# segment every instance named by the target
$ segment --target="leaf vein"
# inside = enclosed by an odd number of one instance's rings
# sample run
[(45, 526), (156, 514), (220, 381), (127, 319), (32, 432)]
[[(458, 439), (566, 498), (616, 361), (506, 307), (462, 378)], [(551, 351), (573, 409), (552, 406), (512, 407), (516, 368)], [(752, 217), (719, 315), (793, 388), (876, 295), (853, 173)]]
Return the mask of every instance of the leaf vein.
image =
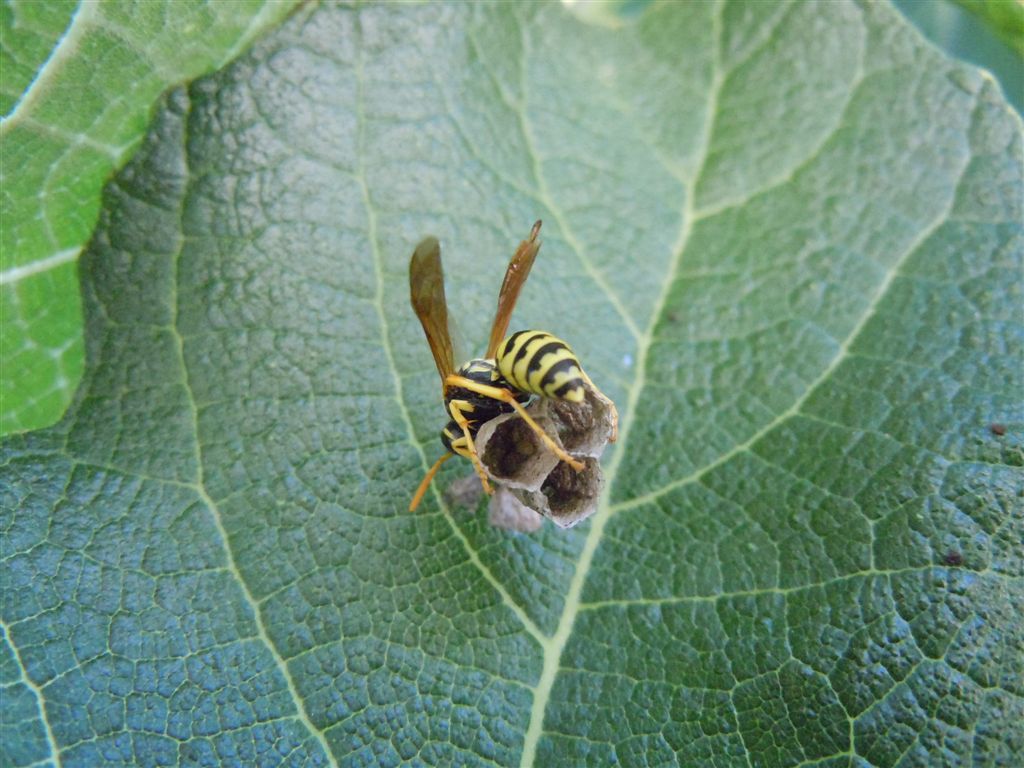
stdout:
[[(922, 228), (888, 270), (868, 302), (863, 313), (840, 344), (836, 354), (818, 376), (809, 383), (803, 394), (794, 401), (792, 405), (758, 430), (749, 438), (681, 479), (668, 483), (660, 488), (616, 505), (612, 509), (613, 513), (637, 507), (655, 500), (674, 490), (697, 481), (710, 472), (751, 447), (777, 427), (798, 414), (810, 398), (832, 375), (845, 360), (853, 354), (850, 350), (862, 331), (874, 316), (892, 284), (901, 273), (902, 266), (919, 247), (947, 221), (955, 201), (956, 184), (951, 192), (949, 201), (933, 220)], [(966, 168), (967, 162), (965, 158), (961, 172)]]
[(875, 577), (889, 578), (902, 575), (954, 570), (965, 571), (983, 576), (989, 569), (973, 569), (962, 567), (952, 567), (930, 563), (890, 569), (871, 568), (839, 575), (818, 581), (784, 587), (768, 587), (725, 591), (715, 594), (679, 596), (672, 596), (660, 598), (637, 598), (615, 599), (580, 603), (580, 610), (591, 611), (613, 608), (626, 608), (634, 606), (666, 606), (699, 603), (713, 604), (725, 600), (740, 598), (752, 598), (770, 596), (787, 596), (817, 589), (822, 589), (860, 579)]
[(88, 0), (81, 0), (61, 38), (57, 41), (48, 57), (6, 117), (0, 123), (0, 135), (6, 132), (7, 127), (15, 124), (23, 109), (29, 109), (51, 80), (57, 76), (57, 72), (75, 53), (87, 27), (92, 23), (93, 17), (100, 7), (99, 3)]
[(789, 170), (776, 175), (757, 188), (741, 196), (722, 200), (696, 210), (694, 216), (697, 221), (717, 215), (743, 206), (756, 198), (789, 184), (802, 171), (807, 168), (821, 156), (842, 126), (847, 124), (847, 117), (855, 96), (865, 83), (864, 64), (867, 42), (862, 39), (858, 52), (858, 58), (848, 91), (841, 107), (833, 111), (834, 119), (831, 129), (824, 132), (818, 143), (812, 147), (805, 157), (794, 164)]
[(47, 743), (54, 761), (58, 767), (61, 763), (59, 750), (45, 710), (45, 698), (43, 689), (32, 681), (25, 672), (25, 665), (22, 660), (20, 652), (11, 635), (8, 623), (0, 619), (0, 630), (5, 638), (17, 661), (19, 679), (15, 682), (20, 682), (31, 690), (36, 701), (39, 713), (39, 718), (43, 726)]
[[(363, 91), (364, 86), (363, 65), (361, 54), (356, 67), (356, 82), (357, 166), (355, 175), (358, 182), (367, 216), (368, 238), (372, 255), (377, 285), (374, 303), (381, 327), (382, 348), (388, 363), (391, 378), (395, 384), (395, 398), (406, 429), (408, 443), (419, 453), (421, 466), (425, 472), (429, 466), (421, 444), (416, 440), (414, 429), (405, 400), (402, 381), (397, 368), (389, 334), (387, 319), (384, 308), (383, 267), (377, 232), (376, 213), (369, 193), (362, 152), (365, 123)], [(528, 633), (540, 643), (544, 643), (544, 635), (522, 607), (518, 605), (501, 583), (482, 561), (461, 529), (456, 525), (444, 500), (434, 485), (432, 492), (437, 500), (443, 516), (473, 564), (496, 591), (504, 603), (515, 615)]]
[[(178, 241), (172, 257), (169, 303), (172, 309), (173, 316), (170, 330), (174, 339), (175, 354), (183, 376), (183, 385), (187, 398), (192, 426), (196, 467), (195, 486), (197, 495), (208, 508), (213, 522), (218, 532), (229, 570), (238, 582), (243, 598), (252, 612), (260, 640), (267, 648), (286, 685), (296, 711), (297, 718), (319, 743), (327, 760), (337, 768), (337, 763), (328, 745), (323, 732), (314, 725), (285, 662), (269, 635), (259, 606), (237, 566), (229, 537), (218, 506), (207, 491), (205, 486), (203, 457), (200, 436), (199, 413), (184, 350), (185, 340), (179, 329), (179, 315), (180, 309), (178, 285), (180, 277), (180, 261), (186, 240), (183, 229), (184, 205), (188, 192), (187, 186), (180, 199), (178, 214), (179, 227), (177, 233)], [(191, 115), (191, 103), (183, 116), (182, 157), (188, 179), (188, 126)]]
[[(644, 387), (647, 358), (650, 351), (654, 328), (664, 308), (672, 283), (666, 279), (656, 300), (645, 333), (638, 336), (636, 378), (630, 389), (622, 423), (620, 442), (606, 473), (607, 482), (589, 532), (580, 553), (555, 634), (546, 645), (541, 678), (537, 687), (521, 759), (522, 768), (533, 765), (543, 728), (544, 717), (561, 659), (579, 611), (582, 591), (595, 553), (607, 523), (614, 511), (609, 502), (609, 494), (626, 451), (640, 393)], [(681, 228), (674, 246), (667, 274), (672, 275), (677, 272), (693, 227), (693, 199), (695, 190), (707, 158), (722, 80), (720, 61), (723, 6), (722, 0), (716, 0), (712, 20), (711, 44), (713, 48), (713, 79), (708, 91), (705, 119), (697, 154), (698, 161), (692, 179), (686, 189)], [(524, 39), (521, 65), (525, 87), (526, 44)], [(526, 128), (525, 109), (522, 115), (524, 132)]]
[(520, 130), (533, 166), (533, 174), (538, 190), (539, 198), (550, 211), (565, 239), (587, 274), (605, 295), (635, 340), (639, 341), (642, 337), (638, 326), (604, 276), (586, 256), (583, 246), (568, 221), (560, 205), (556, 203), (548, 187), (537, 142), (528, 116), (526, 87), (528, 82), (526, 66), (529, 57), (527, 52), (529, 47), (525, 24), (521, 24), (520, 74), (523, 103), (513, 108), (518, 118)]

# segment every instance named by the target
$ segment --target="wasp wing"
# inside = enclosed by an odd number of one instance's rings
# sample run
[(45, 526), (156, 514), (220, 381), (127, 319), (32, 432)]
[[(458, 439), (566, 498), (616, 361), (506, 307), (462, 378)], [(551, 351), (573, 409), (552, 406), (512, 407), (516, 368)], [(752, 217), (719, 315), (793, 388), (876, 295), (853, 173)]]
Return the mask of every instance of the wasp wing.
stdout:
[(409, 271), (411, 303), (421, 323), (442, 381), (454, 371), (454, 357), (448, 322), (448, 314), (444, 286), (444, 279), (438, 240), (434, 237), (427, 237), (418, 244), (411, 258)]
[(492, 327), (486, 354), (487, 359), (493, 358), (506, 333), (515, 304), (532, 267), (541, 244), (537, 239), (542, 223), (539, 219), (533, 226), (529, 238), (520, 243), (508, 266), (499, 294), (497, 308)]

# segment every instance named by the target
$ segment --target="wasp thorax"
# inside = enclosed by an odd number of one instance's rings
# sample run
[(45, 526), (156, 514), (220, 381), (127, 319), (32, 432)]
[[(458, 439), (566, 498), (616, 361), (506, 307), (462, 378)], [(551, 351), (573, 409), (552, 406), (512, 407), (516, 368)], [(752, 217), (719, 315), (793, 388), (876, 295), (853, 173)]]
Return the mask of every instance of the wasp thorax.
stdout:
[(584, 467), (578, 472), (546, 448), (541, 437), (516, 414), (503, 415), (481, 426), (476, 437), (476, 447), (486, 472), (499, 488), (491, 503), (491, 520), (493, 525), (525, 531), (536, 528), (525, 523), (530, 517), (511, 498), (524, 508), (549, 518), (561, 527), (571, 527), (594, 513), (604, 481), (599, 459), (607, 443), (616, 438), (617, 416), (613, 403), (584, 381), (582, 403), (540, 399), (530, 405), (526, 410), (543, 430)]

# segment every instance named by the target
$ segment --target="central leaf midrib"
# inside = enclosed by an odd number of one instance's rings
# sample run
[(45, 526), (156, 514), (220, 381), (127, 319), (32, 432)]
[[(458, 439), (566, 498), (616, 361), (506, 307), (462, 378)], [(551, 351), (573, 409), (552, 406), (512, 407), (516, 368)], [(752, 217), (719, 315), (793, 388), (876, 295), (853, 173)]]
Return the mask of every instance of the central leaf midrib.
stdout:
[[(663, 286), (646, 330), (638, 343), (637, 372), (624, 413), (621, 442), (608, 468), (606, 490), (579, 558), (555, 635), (545, 646), (545, 661), (522, 754), (522, 767), (532, 766), (543, 727), (547, 704), (558, 672), (561, 655), (571, 634), (575, 619), (582, 606), (580, 599), (594, 554), (599, 546), (607, 521), (618, 512), (649, 502), (676, 488), (694, 482), (750, 447), (799, 411), (815, 391), (828, 380), (847, 356), (851, 347), (874, 314), (906, 261), (948, 218), (956, 199), (956, 183), (952, 186), (947, 204), (911, 241), (885, 274), (865, 306), (859, 318), (839, 345), (833, 358), (788, 409), (778, 415), (744, 442), (735, 446), (685, 477), (658, 490), (624, 503), (610, 505), (608, 500), (624, 456), (628, 450), (630, 432), (643, 389), (653, 329), (663, 312), (673, 281), (669, 278), (677, 273), (695, 224), (715, 215), (713, 211), (697, 217), (694, 205), (694, 194), (705, 166), (711, 142), (718, 98), (725, 75), (720, 63), (721, 29), (721, 3), (717, 3), (714, 18), (716, 26), (713, 36), (713, 80), (709, 93), (704, 129), (692, 178), (687, 186), (682, 226)], [(966, 169), (970, 153), (965, 151), (960, 174)]]
[(570, 636), (581, 605), (581, 596), (593, 558), (612, 513), (610, 494), (628, 447), (640, 394), (644, 388), (648, 356), (655, 327), (663, 313), (673, 282), (670, 277), (676, 274), (693, 230), (695, 191), (708, 156), (719, 95), (724, 76), (720, 62), (723, 2), (716, 0), (712, 13), (711, 48), (712, 81), (709, 85), (704, 120), (695, 155), (696, 159), (692, 175), (684, 189), (684, 205), (679, 233), (673, 246), (661, 292), (655, 302), (644, 333), (637, 340), (637, 372), (623, 412), (620, 442), (609, 464), (598, 512), (593, 519), (590, 531), (581, 550), (555, 633), (545, 645), (545, 656), (541, 680), (538, 684), (521, 758), (521, 768), (527, 768), (534, 765), (549, 700), (559, 668), (562, 654)]

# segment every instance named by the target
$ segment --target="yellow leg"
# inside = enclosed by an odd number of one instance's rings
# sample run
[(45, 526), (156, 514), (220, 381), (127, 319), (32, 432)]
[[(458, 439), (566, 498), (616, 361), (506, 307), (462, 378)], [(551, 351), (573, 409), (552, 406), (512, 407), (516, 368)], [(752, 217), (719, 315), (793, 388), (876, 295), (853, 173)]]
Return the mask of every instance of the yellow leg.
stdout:
[(417, 508), (423, 497), (433, 478), (444, 462), (451, 458), (455, 454), (449, 453), (445, 453), (428, 471), (418, 488), (409, 506), (409, 511), (412, 512)]
[(470, 430), (468, 421), (463, 414), (456, 401), (452, 401), (449, 405), (449, 410), (453, 419), (459, 426), (462, 430), (466, 440), (468, 455), (481, 481), (485, 493), (489, 495), (493, 495), (493, 489), (490, 484), (485, 471), (477, 453), (473, 439)]
[(467, 378), (455, 375), (448, 375), (444, 381), (445, 387), (460, 387), (490, 398), (504, 402), (512, 406), (521, 417), (547, 445), (551, 452), (578, 472), (584, 470), (585, 464), (569, 455), (566, 451), (555, 443), (552, 439), (532, 418), (509, 390), (482, 384)]

